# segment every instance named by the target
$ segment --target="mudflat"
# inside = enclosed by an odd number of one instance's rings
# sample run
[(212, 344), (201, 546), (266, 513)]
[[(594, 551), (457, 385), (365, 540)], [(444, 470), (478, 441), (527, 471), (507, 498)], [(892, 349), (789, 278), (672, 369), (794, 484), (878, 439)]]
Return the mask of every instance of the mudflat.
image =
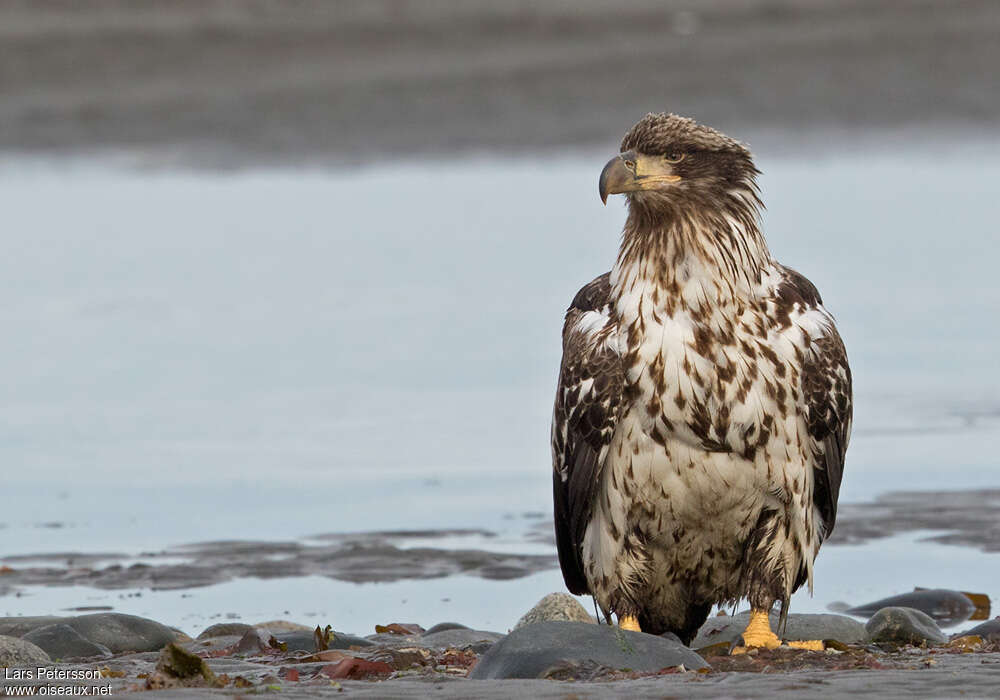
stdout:
[(993, 89), (994, 67), (1000, 63), (1000, 5), (990, 0), (957, 0), (949, 3), (834, 0), (693, 0), (664, 3), (651, 0), (497, 3), (486, 0), (403, 2), (376, 0), (354, 3), (204, 0), (161, 3), (97, 0), (83, 4), (36, 0), (0, 4), (0, 150), (46, 154), (74, 151), (140, 152), (158, 162), (321, 164), (468, 151), (523, 152), (616, 142), (624, 129), (647, 111), (675, 110), (748, 139), (783, 144), (811, 134), (836, 132), (842, 142), (915, 129), (984, 135), (1000, 116), (1000, 92)]

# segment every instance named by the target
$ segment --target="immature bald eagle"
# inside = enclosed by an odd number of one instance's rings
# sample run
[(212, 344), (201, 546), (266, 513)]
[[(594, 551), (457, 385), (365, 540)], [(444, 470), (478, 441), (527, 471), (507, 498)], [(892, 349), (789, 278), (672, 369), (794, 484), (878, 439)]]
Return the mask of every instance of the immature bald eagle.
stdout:
[(620, 151), (600, 173), (600, 197), (624, 192), (629, 206), (621, 247), (613, 268), (580, 289), (567, 312), (563, 334), (563, 354), (552, 427), (555, 519), (559, 557), (566, 585), (575, 594), (592, 594), (607, 619), (615, 612), (622, 627), (657, 633), (672, 631), (688, 644), (714, 605), (749, 599), (753, 615), (743, 638), (747, 646), (778, 646), (766, 615), (776, 601), (782, 601), (782, 624), (790, 595), (812, 577), (814, 557), (833, 528), (852, 417), (851, 376), (843, 344), (813, 283), (772, 259), (760, 230), (758, 172), (747, 147), (712, 129), (675, 115), (647, 115), (625, 135)]

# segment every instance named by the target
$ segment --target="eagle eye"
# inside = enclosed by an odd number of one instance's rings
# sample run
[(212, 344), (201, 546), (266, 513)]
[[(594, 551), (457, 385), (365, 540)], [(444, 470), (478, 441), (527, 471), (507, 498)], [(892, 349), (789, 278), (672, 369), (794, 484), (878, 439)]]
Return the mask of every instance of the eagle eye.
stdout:
[(684, 158), (686, 154), (682, 152), (678, 151), (671, 151), (664, 155), (664, 159), (669, 163), (674, 164), (681, 162)]

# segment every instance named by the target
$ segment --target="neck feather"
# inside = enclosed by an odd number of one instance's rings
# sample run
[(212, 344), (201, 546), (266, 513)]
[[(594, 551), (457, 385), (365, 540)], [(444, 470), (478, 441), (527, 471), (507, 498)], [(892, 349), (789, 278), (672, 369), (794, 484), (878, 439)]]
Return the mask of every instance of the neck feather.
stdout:
[(681, 205), (672, 203), (661, 197), (637, 197), (630, 202), (629, 215), (624, 228), (622, 243), (612, 276), (613, 293), (620, 297), (639, 282), (645, 286), (655, 285), (670, 295), (681, 295), (683, 289), (693, 284), (702, 286), (708, 296), (716, 296), (719, 303), (739, 297), (748, 300), (755, 296), (773, 264), (760, 228), (759, 199), (754, 188), (731, 191), (724, 204), (706, 202)]

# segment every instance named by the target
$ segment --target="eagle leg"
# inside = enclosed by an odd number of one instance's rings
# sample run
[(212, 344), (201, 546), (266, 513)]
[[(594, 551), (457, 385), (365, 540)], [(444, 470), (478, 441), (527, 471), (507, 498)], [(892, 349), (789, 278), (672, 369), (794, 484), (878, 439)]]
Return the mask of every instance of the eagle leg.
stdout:
[[(768, 610), (752, 609), (749, 622), (742, 635), (744, 646), (732, 648), (732, 654), (742, 654), (753, 648), (762, 648), (773, 649), (781, 646), (782, 642), (770, 627), (769, 615)], [(803, 640), (799, 641), (789, 641), (785, 643), (791, 648), (816, 651), (823, 651), (826, 645), (820, 640)]]
[(744, 646), (735, 648), (733, 653), (742, 653), (751, 648), (762, 648), (773, 649), (781, 645), (781, 641), (771, 629), (769, 619), (769, 614), (767, 610), (752, 609), (750, 619), (742, 635)]
[(619, 628), (626, 630), (640, 632), (642, 631), (637, 617), (630, 615), (619, 617)]

